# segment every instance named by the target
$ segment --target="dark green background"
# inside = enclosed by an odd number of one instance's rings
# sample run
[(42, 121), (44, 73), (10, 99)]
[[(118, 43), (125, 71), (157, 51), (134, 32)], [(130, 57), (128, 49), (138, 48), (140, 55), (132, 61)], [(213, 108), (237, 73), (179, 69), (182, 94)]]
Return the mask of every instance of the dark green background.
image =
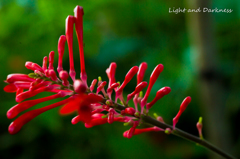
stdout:
[[(177, 127), (198, 136), (196, 126), (199, 116), (203, 116), (203, 125), (207, 125), (208, 121), (204, 120), (204, 115), (201, 108), (204, 101), (200, 101), (198, 75), (196, 63), (197, 56), (191, 51), (191, 42), (189, 38), (189, 32), (186, 25), (186, 14), (180, 14), (168, 13), (169, 7), (185, 7), (186, 2), (175, 0), (170, 1), (160, 0), (117, 0), (113, 1), (103, 0), (77, 0), (69, 2), (64, 0), (51, 1), (47, 0), (0, 0), (0, 77), (3, 82), (9, 73), (31, 73), (23, 66), (27, 60), (41, 64), (43, 57), (53, 50), (57, 52), (57, 44), (59, 36), (65, 33), (65, 20), (68, 15), (73, 15), (73, 10), (77, 4), (84, 7), (84, 34), (86, 69), (88, 76), (88, 84), (92, 79), (102, 76), (103, 80), (108, 80), (104, 72), (111, 62), (116, 62), (118, 66), (116, 76), (117, 80), (122, 82), (127, 72), (132, 66), (137, 65), (144, 61), (148, 63), (148, 67), (144, 81), (148, 81), (151, 72), (158, 63), (164, 64), (164, 69), (151, 92), (150, 100), (154, 98), (156, 91), (164, 86), (169, 86), (173, 90), (170, 94), (159, 101), (152, 109), (150, 113), (157, 112), (162, 116), (167, 123), (172, 124), (172, 119), (176, 114), (180, 104), (185, 97), (190, 95), (193, 100), (180, 119)], [(76, 115), (60, 116), (57, 109), (44, 113), (25, 125), (17, 135), (10, 135), (7, 130), (11, 121), (6, 118), (6, 111), (16, 104), (15, 100), (15, 94), (10, 94), (3, 92), (3, 88), (6, 84), (1, 82), (0, 107), (0, 158), (8, 159), (49, 158), (57, 159), (62, 158), (72, 159), (81, 158), (112, 158), (116, 159), (151, 158), (205, 158), (209, 155), (209, 151), (190, 142), (174, 136), (169, 136), (162, 133), (148, 133), (136, 136), (130, 139), (123, 138), (122, 133), (130, 127), (124, 127), (121, 123), (106, 124), (88, 129), (81, 124), (72, 125), (70, 121)], [(240, 112), (240, 44), (240, 2), (236, 0), (213, 0), (211, 8), (229, 8), (234, 10), (231, 14), (223, 13), (212, 13), (214, 41), (216, 45), (220, 71), (223, 78), (222, 84), (226, 92), (225, 97), (226, 120), (229, 126), (228, 128), (231, 133), (232, 144), (229, 148), (231, 153), (239, 156), (240, 142), (239, 134)], [(77, 76), (79, 79), (79, 58), (77, 40), (75, 35), (74, 40), (74, 53)], [(135, 81), (128, 84), (124, 96), (134, 90)], [(64, 69), (68, 70), (67, 44), (64, 59)], [(49, 101), (35, 107), (43, 107), (55, 101)], [(203, 127), (204, 137), (209, 140), (207, 132)], [(54, 62), (56, 67), (57, 55)], [(221, 130), (215, 130), (217, 134)]]

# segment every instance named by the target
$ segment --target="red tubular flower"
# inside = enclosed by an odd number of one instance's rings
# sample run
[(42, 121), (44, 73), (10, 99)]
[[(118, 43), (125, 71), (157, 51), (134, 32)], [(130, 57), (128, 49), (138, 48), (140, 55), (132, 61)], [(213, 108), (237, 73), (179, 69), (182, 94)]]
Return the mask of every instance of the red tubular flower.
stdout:
[(105, 81), (101, 82), (99, 86), (97, 88), (96, 94), (97, 94), (104, 89), (104, 88), (107, 83), (108, 82)]
[[(99, 113), (92, 115), (92, 118), (90, 122), (89, 123), (85, 123), (85, 127), (87, 128), (91, 128), (91, 127), (104, 124), (108, 122), (108, 118), (103, 118), (101, 117), (105, 115), (103, 114), (97, 114)], [(114, 117), (114, 121), (123, 122), (125, 122), (125, 118), (123, 117)]]
[(148, 97), (152, 88), (158, 77), (163, 70), (163, 66), (164, 65), (160, 64), (156, 66), (151, 75), (150, 78), (149, 86), (148, 87), (144, 97), (141, 101), (141, 115), (143, 112), (143, 107), (146, 105)]
[(127, 107), (127, 108), (121, 111), (121, 115), (123, 115), (127, 114), (133, 116), (134, 116), (135, 111), (136, 112), (134, 108), (130, 107)]
[[(155, 126), (153, 127), (152, 127), (141, 129), (135, 129), (134, 133), (132, 134), (134, 135), (143, 134), (141, 133), (147, 132), (151, 132), (155, 131), (156, 132), (160, 131), (164, 131), (164, 129), (159, 128)], [(128, 138), (127, 134), (128, 135), (129, 134), (129, 130), (128, 130), (124, 132), (123, 135), (124, 137)]]
[(108, 88), (114, 83), (116, 83), (115, 77), (116, 67), (117, 69), (117, 64), (114, 62), (112, 62), (109, 67), (106, 71), (107, 75), (109, 79), (109, 83)]
[(50, 86), (42, 87), (36, 90), (32, 91), (28, 91), (21, 93), (20, 94), (16, 96), (16, 100), (17, 102), (21, 102), (26, 99), (34, 96), (42, 92), (49, 91), (55, 88), (51, 85)]
[(164, 87), (162, 88), (158, 91), (157, 92), (155, 98), (153, 99), (154, 100), (149, 103), (147, 103), (146, 108), (147, 106), (147, 110), (148, 110), (160, 99), (164, 96), (170, 93), (171, 92), (171, 88), (169, 87)]
[(115, 102), (119, 97), (122, 102), (123, 102), (122, 94), (123, 90), (127, 84), (128, 83), (130, 82), (133, 77), (138, 71), (138, 66), (133, 66), (135, 67), (132, 67), (126, 75), (124, 80), (122, 84), (116, 91), (116, 97)]
[(66, 38), (66, 36), (65, 35), (61, 35), (58, 42), (58, 52), (59, 56), (58, 61), (58, 65), (57, 70), (59, 74), (62, 70), (63, 70), (62, 61), (64, 53)]
[(147, 64), (148, 63), (144, 62), (140, 64), (138, 73), (137, 74), (137, 84), (141, 83), (143, 80), (145, 72), (147, 68)]
[(27, 75), (23, 74), (9, 74), (7, 77), (6, 82), (9, 83), (13, 83), (17, 81), (25, 81), (32, 82), (36, 80), (32, 78), (31, 78)]
[(189, 96), (185, 98), (182, 103), (181, 103), (179, 112), (177, 114), (173, 119), (173, 129), (175, 129), (175, 125), (176, 125), (181, 115), (184, 111), (191, 101), (191, 97)]
[(97, 79), (94, 79), (91, 84), (90, 87), (90, 91), (93, 92), (94, 88), (97, 83)]
[(113, 83), (107, 90), (108, 97), (111, 99), (112, 99), (111, 96), (113, 89), (117, 89), (115, 88), (119, 87), (120, 84), (118, 83)]
[(139, 123), (139, 121), (135, 121), (134, 120), (133, 125), (130, 129), (126, 131), (127, 132), (123, 134), (123, 136), (130, 139), (134, 134), (135, 130)]
[(16, 134), (22, 127), (24, 125), (30, 121), (37, 116), (43, 113), (44, 112), (54, 108), (62, 105), (68, 102), (71, 98), (71, 97), (69, 98), (64, 100), (47, 106), (42, 108), (37, 109), (27, 112), (19, 117), (10, 124), (9, 129), (8, 129), (10, 134)]
[(75, 81), (76, 72), (75, 71), (74, 67), (73, 52), (73, 27), (75, 19), (73, 16), (68, 16), (66, 20), (66, 37), (68, 45), (69, 52), (69, 56), (70, 68), (69, 74), (73, 81)]
[(54, 60), (54, 53), (55, 55), (54, 51), (51, 51), (49, 54), (49, 65), (48, 69), (51, 70), (55, 69), (54, 68), (53, 66)]
[(109, 124), (112, 124), (114, 121), (114, 114), (115, 112), (113, 108), (110, 108), (109, 111), (108, 119), (107, 120)]
[(69, 95), (65, 92), (61, 91), (59, 93), (46, 97), (45, 97), (38, 99), (25, 101), (18, 104), (14, 106), (10, 109), (8, 110), (7, 115), (8, 118), (11, 119), (15, 117), (20, 113), (27, 109), (36, 105), (43, 102), (54, 99), (66, 96), (67, 95)]
[(25, 66), (26, 68), (34, 71), (37, 70), (43, 73), (44, 72), (42, 68), (42, 67), (35, 63), (31, 62), (29, 62), (29, 61), (25, 63)]
[(138, 84), (135, 89), (134, 92), (133, 92), (130, 94), (128, 94), (127, 99), (127, 104), (129, 100), (130, 100), (137, 94), (141, 91), (147, 86), (147, 82), (142, 82)]
[(79, 45), (80, 59), (81, 68), (81, 72), (80, 76), (82, 80), (86, 85), (87, 83), (87, 75), (85, 69), (84, 55), (83, 44), (83, 14), (84, 16), (83, 8), (80, 6), (76, 6), (74, 10), (75, 22), (75, 27), (77, 35)]
[(44, 72), (47, 70), (47, 63), (48, 57), (46, 55), (43, 59), (43, 61), (42, 68)]

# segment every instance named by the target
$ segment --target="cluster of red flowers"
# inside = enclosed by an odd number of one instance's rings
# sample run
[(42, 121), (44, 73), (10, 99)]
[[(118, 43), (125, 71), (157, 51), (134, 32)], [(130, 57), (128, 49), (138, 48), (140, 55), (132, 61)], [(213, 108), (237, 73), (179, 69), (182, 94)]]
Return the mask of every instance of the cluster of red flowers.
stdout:
[[(165, 131), (157, 126), (141, 129), (137, 129), (137, 127), (141, 121), (141, 114), (147, 114), (150, 108), (160, 99), (164, 96), (170, 93), (171, 89), (168, 87), (164, 87), (157, 91), (155, 98), (151, 102), (147, 102), (150, 92), (153, 86), (163, 69), (163, 65), (161, 64), (157, 65), (150, 76), (149, 84), (143, 80), (145, 72), (147, 68), (147, 64), (144, 61), (139, 67), (135, 66), (130, 69), (121, 85), (116, 81), (115, 76), (117, 64), (113, 62), (106, 71), (109, 80), (107, 89), (103, 88), (108, 84), (100, 78), (93, 80), (90, 86), (87, 85), (87, 75), (85, 69), (83, 46), (83, 7), (77, 6), (74, 10), (74, 16), (68, 16), (66, 20), (66, 35), (60, 36), (58, 44), (58, 66), (57, 68), (58, 76), (54, 69), (54, 51), (50, 52), (49, 57), (44, 57), (42, 67), (35, 63), (31, 62), (26, 62), (25, 67), (35, 72), (28, 75), (22, 74), (11, 74), (7, 76), (6, 82), (8, 85), (3, 89), (7, 92), (16, 92), (16, 101), (18, 104), (12, 107), (7, 113), (7, 117), (10, 119), (15, 118), (20, 113), (40, 103), (58, 98), (62, 98), (68, 96), (68, 98), (53, 104), (37, 109), (32, 110), (22, 114), (11, 123), (9, 127), (9, 134), (16, 134), (26, 123), (42, 113), (58, 106), (63, 106), (60, 111), (61, 114), (67, 114), (77, 111), (78, 115), (72, 119), (72, 125), (82, 121), (87, 129), (88, 128), (98, 125), (107, 123), (111, 124), (115, 121), (122, 122), (132, 127), (123, 133), (124, 137), (130, 138), (135, 135), (145, 132), (154, 131)], [(81, 70), (80, 79), (75, 79), (76, 72), (75, 74), (73, 55), (73, 33), (74, 23), (79, 44)], [(134, 91), (127, 95), (126, 101), (123, 96), (123, 91), (125, 87), (132, 79), (137, 73), (137, 85)], [(62, 68), (62, 60), (64, 52), (64, 47), (67, 40), (69, 53), (70, 69), (69, 73)], [(192, 99), (188, 96), (180, 106), (180, 110), (177, 115), (173, 120), (173, 130), (180, 116)], [(30, 100), (25, 100), (43, 92), (50, 92), (54, 93), (53, 95), (38, 99)], [(122, 102), (123, 110), (117, 110), (115, 106), (118, 101)], [(129, 106), (128, 101), (133, 100), (135, 108)], [(147, 86), (147, 91), (143, 97), (141, 91)], [(72, 86), (68, 80), (69, 75), (73, 82)], [(161, 122), (164, 122), (160, 116), (156, 118)], [(115, 99), (112, 99), (112, 93), (115, 92)], [(96, 84), (97, 88), (94, 94), (94, 91)], [(140, 111), (138, 110), (138, 106), (140, 106)], [(49, 63), (47, 67), (47, 62)]]

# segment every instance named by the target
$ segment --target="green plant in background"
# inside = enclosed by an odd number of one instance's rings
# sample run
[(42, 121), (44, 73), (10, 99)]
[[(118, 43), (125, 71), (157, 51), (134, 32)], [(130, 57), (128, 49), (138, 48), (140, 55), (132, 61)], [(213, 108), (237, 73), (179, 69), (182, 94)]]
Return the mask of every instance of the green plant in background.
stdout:
[[(106, 72), (109, 79), (107, 91), (103, 88), (107, 85), (107, 81), (102, 81), (101, 77), (93, 80), (90, 86), (87, 85), (87, 75), (85, 69), (85, 65), (83, 49), (83, 11), (82, 7), (77, 6), (74, 11), (76, 15), (70, 16), (66, 19), (66, 35), (59, 36), (58, 51), (59, 55), (57, 72), (58, 71), (59, 79), (53, 67), (54, 59), (54, 51), (50, 52), (49, 57), (44, 57), (42, 67), (35, 63), (30, 62), (26, 62), (25, 67), (35, 72), (28, 75), (22, 74), (12, 74), (8, 76), (6, 82), (9, 84), (3, 89), (7, 92), (16, 92), (16, 100), (19, 104), (13, 107), (8, 111), (7, 115), (10, 119), (14, 118), (20, 113), (40, 103), (58, 98), (69, 97), (61, 101), (38, 109), (29, 111), (15, 119), (9, 126), (9, 132), (13, 134), (17, 133), (21, 128), (25, 124), (37, 116), (53, 108), (64, 105), (60, 111), (63, 115), (77, 111), (79, 115), (72, 119), (73, 125), (81, 121), (85, 123), (85, 127), (89, 128), (98, 125), (107, 123), (111, 124), (115, 121), (124, 122), (124, 126), (131, 126), (131, 128), (123, 133), (123, 137), (130, 138), (134, 135), (140, 134), (144, 132), (157, 131), (163, 131), (167, 134), (173, 134), (188, 139), (213, 151), (226, 158), (235, 158), (212, 145), (202, 138), (202, 118), (200, 117), (197, 126), (199, 133), (199, 138), (189, 134), (175, 127), (181, 115), (191, 101), (190, 97), (185, 98), (180, 107), (180, 109), (173, 121), (172, 126), (165, 123), (162, 118), (155, 113), (155, 119), (149, 116), (149, 109), (160, 99), (172, 90), (168, 87), (164, 87), (157, 92), (155, 97), (151, 102), (147, 102), (151, 90), (158, 77), (163, 70), (163, 64), (157, 65), (151, 74), (148, 87), (144, 97), (142, 91), (147, 86), (147, 82), (143, 82), (144, 75), (148, 65), (144, 62), (139, 67), (135, 66), (130, 69), (121, 85), (115, 80), (116, 67), (116, 63), (111, 63)], [(81, 69), (80, 80), (76, 79), (76, 74), (74, 66), (73, 53), (73, 31), (74, 23), (76, 30), (79, 46)], [(127, 101), (123, 95), (123, 91), (126, 85), (131, 81), (135, 74), (137, 74), (137, 85), (134, 91), (127, 95)], [(70, 67), (69, 73), (63, 70), (62, 62), (65, 44), (66, 40), (68, 44)], [(52, 92), (56, 94), (33, 100), (23, 101), (43, 92)], [(127, 102), (133, 99), (135, 109)], [(138, 125), (147, 125), (147, 128), (137, 129)], [(73, 84), (68, 81), (68, 75), (72, 78)], [(97, 83), (98, 86), (94, 94), (94, 88)], [(115, 91), (115, 98), (114, 100), (112, 94)], [(138, 111), (138, 105), (140, 105), (140, 111)], [(50, 62), (47, 68), (47, 61)]]

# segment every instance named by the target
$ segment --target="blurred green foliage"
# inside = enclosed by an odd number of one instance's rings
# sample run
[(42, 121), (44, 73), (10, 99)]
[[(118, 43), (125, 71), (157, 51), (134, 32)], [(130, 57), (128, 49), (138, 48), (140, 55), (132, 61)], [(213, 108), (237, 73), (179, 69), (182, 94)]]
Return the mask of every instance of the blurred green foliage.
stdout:
[[(69, 1), (59, 0), (55, 1), (41, 0), (0, 0), (0, 59), (1, 67), (0, 76), (3, 81), (9, 73), (31, 73), (23, 66), (27, 60), (41, 64), (42, 58), (52, 50), (57, 52), (57, 44), (59, 36), (65, 33), (65, 19), (68, 15), (73, 14), (73, 10), (76, 5), (84, 6), (84, 35), (86, 66), (86, 70), (88, 74), (88, 83), (93, 79), (101, 75), (104, 81), (108, 79), (104, 72), (112, 61), (118, 64), (116, 78), (122, 82), (126, 73), (132, 66), (137, 65), (144, 61), (149, 64), (145, 78), (146, 82), (152, 71), (157, 64), (162, 63), (165, 68), (159, 79), (156, 83), (151, 93), (150, 100), (154, 98), (155, 92), (163, 86), (169, 86), (173, 89), (170, 94), (159, 101), (152, 111), (161, 115), (168, 124), (173, 119), (183, 98), (188, 95), (192, 95), (193, 101), (181, 118), (177, 126), (197, 136), (196, 122), (201, 114), (201, 106), (199, 102), (199, 93), (197, 89), (195, 55), (192, 53), (187, 31), (185, 14), (168, 14), (169, 7), (184, 7), (183, 1), (147, 0), (118, 0), (114, 1), (102, 0), (85, 0), (79, 1), (75, 0)], [(127, 158), (199, 158), (206, 157), (207, 151), (204, 149), (184, 140), (161, 133), (151, 133), (135, 136), (130, 140), (122, 137), (122, 133), (129, 128), (119, 123), (108, 125), (97, 126), (87, 130), (82, 124), (72, 125), (70, 122), (74, 115), (64, 116), (59, 116), (57, 109), (46, 112), (24, 126), (20, 132), (12, 137), (7, 131), (8, 126), (11, 121), (6, 118), (6, 111), (15, 104), (14, 94), (7, 94), (1, 89), (0, 95), (1, 105), (0, 117), (1, 121), (0, 138), (0, 158), (8, 159), (45, 158), (66, 158), (70, 159), (81, 158), (111, 158), (118, 159)], [(228, 111), (233, 133), (234, 145), (234, 152), (240, 148), (239, 126), (240, 106), (240, 49), (239, 45), (240, 37), (240, 2), (236, 0), (213, 0), (213, 8), (230, 8), (234, 10), (231, 14), (221, 13), (213, 13), (214, 27), (214, 32), (223, 76), (225, 80), (223, 84), (227, 90), (226, 112)], [(75, 35), (74, 40), (74, 52), (76, 72), (80, 72), (77, 40)], [(125, 95), (134, 90), (135, 82), (130, 82), (125, 91)], [(64, 59), (64, 68), (68, 70), (67, 44)], [(51, 100), (35, 107), (41, 107), (55, 102)], [(2, 89), (6, 85), (1, 81), (0, 85)]]

